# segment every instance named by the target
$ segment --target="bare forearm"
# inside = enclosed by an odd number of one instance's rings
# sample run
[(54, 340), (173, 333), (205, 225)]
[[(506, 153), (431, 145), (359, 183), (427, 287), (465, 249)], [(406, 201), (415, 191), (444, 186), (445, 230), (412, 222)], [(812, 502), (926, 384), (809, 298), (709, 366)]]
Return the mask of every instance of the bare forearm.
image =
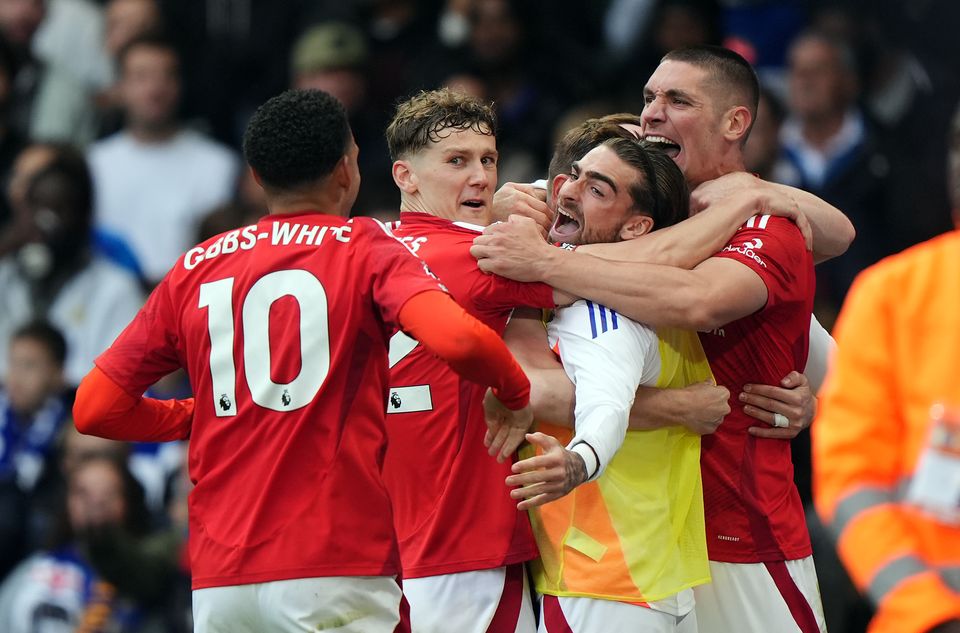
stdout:
[(527, 374), (531, 381), (531, 405), (536, 420), (548, 422), (573, 429), (574, 423), (575, 395), (573, 385), (562, 368), (560, 369), (527, 369)]
[(678, 425), (682, 423), (689, 411), (690, 406), (689, 399), (684, 391), (676, 389), (662, 389), (647, 387), (640, 387), (635, 397), (634, 403), (630, 412), (629, 423), (630, 430), (649, 430)]
[(543, 269), (543, 281), (559, 289), (604, 305), (634, 320), (656, 327), (663, 326), (697, 330), (709, 325), (701, 308), (705, 304), (703, 299), (711, 290), (709, 284), (704, 284), (688, 271), (677, 268), (639, 263), (608, 261), (587, 254), (556, 249), (557, 253)]
[(736, 231), (754, 212), (755, 207), (741, 196), (728, 198), (706, 211), (702, 212), (675, 225), (656, 230), (649, 234), (630, 240), (620, 242), (585, 245), (577, 249), (605, 260), (656, 264), (690, 269), (719, 251), (725, 246)]

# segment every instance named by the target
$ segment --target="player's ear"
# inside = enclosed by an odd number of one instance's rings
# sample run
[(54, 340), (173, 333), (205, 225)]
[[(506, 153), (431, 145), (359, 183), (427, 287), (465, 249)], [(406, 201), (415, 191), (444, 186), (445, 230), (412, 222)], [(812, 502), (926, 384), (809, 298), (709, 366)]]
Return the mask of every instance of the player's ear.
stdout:
[(648, 215), (639, 213), (633, 215), (626, 220), (622, 226), (619, 233), (620, 239), (626, 241), (648, 233), (652, 231), (654, 226), (654, 221), (652, 217)]
[(559, 192), (564, 183), (568, 180), (570, 174), (564, 174), (562, 173), (555, 176), (553, 180), (550, 184), (551, 200), (556, 201), (559, 199)]
[(749, 130), (753, 118), (748, 108), (744, 106), (734, 106), (728, 110), (725, 116), (725, 123), (724, 136), (729, 139), (734, 141), (743, 139)]
[(418, 179), (413, 171), (409, 162), (405, 160), (398, 160), (393, 163), (392, 170), (393, 179), (398, 188), (403, 192), (409, 194), (413, 194), (417, 192), (418, 188)]
[(248, 168), (255, 182), (262, 188), (264, 187), (262, 180), (258, 173), (253, 168), (248, 166)]
[(336, 164), (332, 173), (337, 184), (344, 189), (349, 189), (351, 182), (351, 172), (349, 167), (351, 158), (348, 154), (344, 154)]

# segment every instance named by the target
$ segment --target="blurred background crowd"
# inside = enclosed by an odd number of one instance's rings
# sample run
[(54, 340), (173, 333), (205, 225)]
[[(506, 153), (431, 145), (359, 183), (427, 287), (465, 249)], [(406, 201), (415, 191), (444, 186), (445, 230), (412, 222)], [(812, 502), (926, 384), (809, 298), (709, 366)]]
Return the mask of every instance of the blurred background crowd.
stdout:
[[(243, 168), (239, 152), (243, 128), (256, 106), (290, 86), (328, 90), (346, 105), (359, 146), (363, 182), (354, 214), (394, 217), (399, 202), (382, 133), (397, 101), (422, 88), (452, 85), (494, 102), (499, 119), (500, 183), (542, 178), (556, 138), (585, 118), (621, 111), (641, 112), (643, 85), (664, 52), (680, 46), (712, 42), (734, 48), (755, 65), (764, 87), (759, 117), (747, 146), (750, 170), (768, 179), (808, 189), (846, 212), (859, 234), (846, 255), (818, 267), (817, 315), (829, 328), (856, 273), (881, 258), (952, 228), (946, 162), (951, 117), (960, 97), (960, 4), (952, 0), (590, 0), (0, 0), (0, 481), (0, 631), (42, 631), (42, 625), (79, 621), (82, 631), (190, 631), (189, 571), (185, 565), (185, 452), (180, 445), (129, 445), (77, 435), (69, 421), (72, 390), (180, 254), (202, 238), (253, 221), (265, 212), (258, 188)], [(871, 608), (856, 596), (826, 543), (816, 553), (831, 632), (862, 632)], [(802, 437), (796, 442), (798, 484), (809, 503), (809, 452)], [(190, 388), (176, 374), (153, 388), (152, 395), (183, 397)]]

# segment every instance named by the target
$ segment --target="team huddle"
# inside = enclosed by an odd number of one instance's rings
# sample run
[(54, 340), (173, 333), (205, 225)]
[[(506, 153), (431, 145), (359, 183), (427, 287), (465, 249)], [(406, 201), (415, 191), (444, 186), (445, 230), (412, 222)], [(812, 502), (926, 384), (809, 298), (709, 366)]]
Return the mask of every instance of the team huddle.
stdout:
[[(78, 430), (114, 439), (152, 441), (189, 439), (191, 567), (196, 631), (517, 632), (826, 632), (802, 505), (794, 483), (789, 440), (811, 420), (784, 413), (808, 408), (807, 355), (830, 342), (812, 316), (815, 262), (842, 253), (853, 236), (842, 213), (812, 195), (745, 174), (741, 149), (756, 115), (759, 87), (750, 64), (725, 48), (697, 47), (669, 52), (644, 87), (644, 112), (587, 120), (559, 141), (544, 186), (508, 185), (497, 192), (497, 122), (489, 103), (448, 89), (423, 92), (400, 104), (386, 132), (401, 214), (394, 224), (349, 215), (361, 183), (356, 146), (342, 105), (321, 91), (289, 91), (263, 104), (246, 128), (243, 151), (271, 212), (256, 224), (213, 237), (185, 253), (80, 385), (74, 412)], [(151, 384), (179, 367), (189, 374), (194, 398), (166, 402), (141, 396)]]

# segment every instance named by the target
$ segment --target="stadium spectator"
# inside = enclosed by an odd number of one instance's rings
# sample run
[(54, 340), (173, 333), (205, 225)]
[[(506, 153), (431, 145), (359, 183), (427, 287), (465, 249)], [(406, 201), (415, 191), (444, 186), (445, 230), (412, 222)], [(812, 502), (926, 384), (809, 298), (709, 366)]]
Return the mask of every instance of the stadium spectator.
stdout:
[(75, 385), (92, 366), (94, 358), (105, 349), (143, 303), (139, 279), (95, 251), (91, 230), (92, 182), (84, 161), (71, 159), (65, 155), (55, 159), (35, 174), (27, 187), (22, 214), (12, 229), (18, 231), (15, 250), (0, 259), (0, 293), (5, 299), (0, 305), (0, 373), (7, 372), (7, 346), (11, 333), (26, 322), (39, 318), (46, 319), (61, 331), (67, 341), (67, 355), (64, 370), (67, 385)]
[(781, 128), (780, 137), (787, 168), (778, 174), (785, 183), (805, 189), (842, 209), (856, 228), (860, 238), (853, 243), (845, 255), (820, 265), (817, 269), (818, 312), (826, 323), (830, 324), (855, 274), (889, 252), (886, 181), (889, 171), (889, 161), (880, 148), (875, 134), (857, 103), (860, 92), (854, 55), (846, 43), (813, 31), (802, 34), (790, 44), (788, 56), (788, 116)]
[(156, 284), (180, 255), (190, 247), (201, 218), (212, 208), (230, 199), (237, 180), (239, 164), (233, 152), (198, 133), (181, 127), (176, 115), (180, 92), (179, 57), (168, 41), (152, 36), (145, 36), (129, 43), (119, 56), (120, 86), (126, 117), (124, 130), (91, 145), (88, 156), (95, 184), (95, 222), (97, 227), (120, 237), (129, 245), (140, 264), (148, 282)]
[[(80, 462), (68, 475), (67, 493), (60, 510), (60, 526), (49, 548), (27, 559), (16, 568), (0, 587), (0, 628), (10, 633), (29, 633), (40, 630), (134, 630), (143, 623), (145, 613), (140, 603), (117, 582), (159, 582), (163, 577), (145, 559), (130, 560), (129, 552), (118, 547), (118, 538), (135, 539), (144, 537), (148, 531), (148, 516), (142, 502), (142, 492), (122, 463), (105, 457), (95, 457)], [(127, 575), (112, 582), (105, 577), (103, 568), (118, 564), (126, 566)]]
[(9, 348), (8, 371), (0, 390), (0, 497), (0, 579), (26, 553), (27, 502), (45, 468), (52, 462), (56, 439), (69, 411), (63, 378), (63, 365), (66, 355), (66, 342), (56, 329), (44, 322), (35, 322), (23, 326), (13, 333)]
[(292, 87), (298, 89), (320, 89), (332, 94), (345, 106), (358, 145), (363, 148), (359, 158), (363, 182), (353, 213), (355, 215), (375, 215), (396, 209), (396, 190), (390, 177), (391, 165), (383, 132), (388, 123), (387, 108), (378, 108), (370, 99), (370, 74), (371, 70), (369, 46), (366, 35), (357, 27), (345, 22), (327, 21), (312, 25), (299, 35), (294, 45), (291, 63)]
[[(264, 103), (246, 128), (244, 154), (265, 191), (271, 213), (254, 226), (225, 233), (188, 250), (155, 289), (144, 308), (82, 382), (74, 409), (79, 430), (118, 439), (163, 440), (190, 438), (190, 529), (194, 616), (197, 630), (286, 631), (321, 628), (331, 621), (345, 622), (344, 631), (366, 632), (407, 630), (398, 577), (400, 570), (390, 501), (381, 477), (388, 368), (388, 336), (399, 326), (470, 378), (497, 387), (523, 424), (529, 424), (529, 382), (498, 337), (458, 308), (422, 263), (372, 219), (346, 219), (360, 185), (356, 147), (342, 106), (331, 96), (319, 91), (288, 91)], [(164, 401), (139, 396), (151, 383), (180, 366), (187, 371), (196, 400)]]

